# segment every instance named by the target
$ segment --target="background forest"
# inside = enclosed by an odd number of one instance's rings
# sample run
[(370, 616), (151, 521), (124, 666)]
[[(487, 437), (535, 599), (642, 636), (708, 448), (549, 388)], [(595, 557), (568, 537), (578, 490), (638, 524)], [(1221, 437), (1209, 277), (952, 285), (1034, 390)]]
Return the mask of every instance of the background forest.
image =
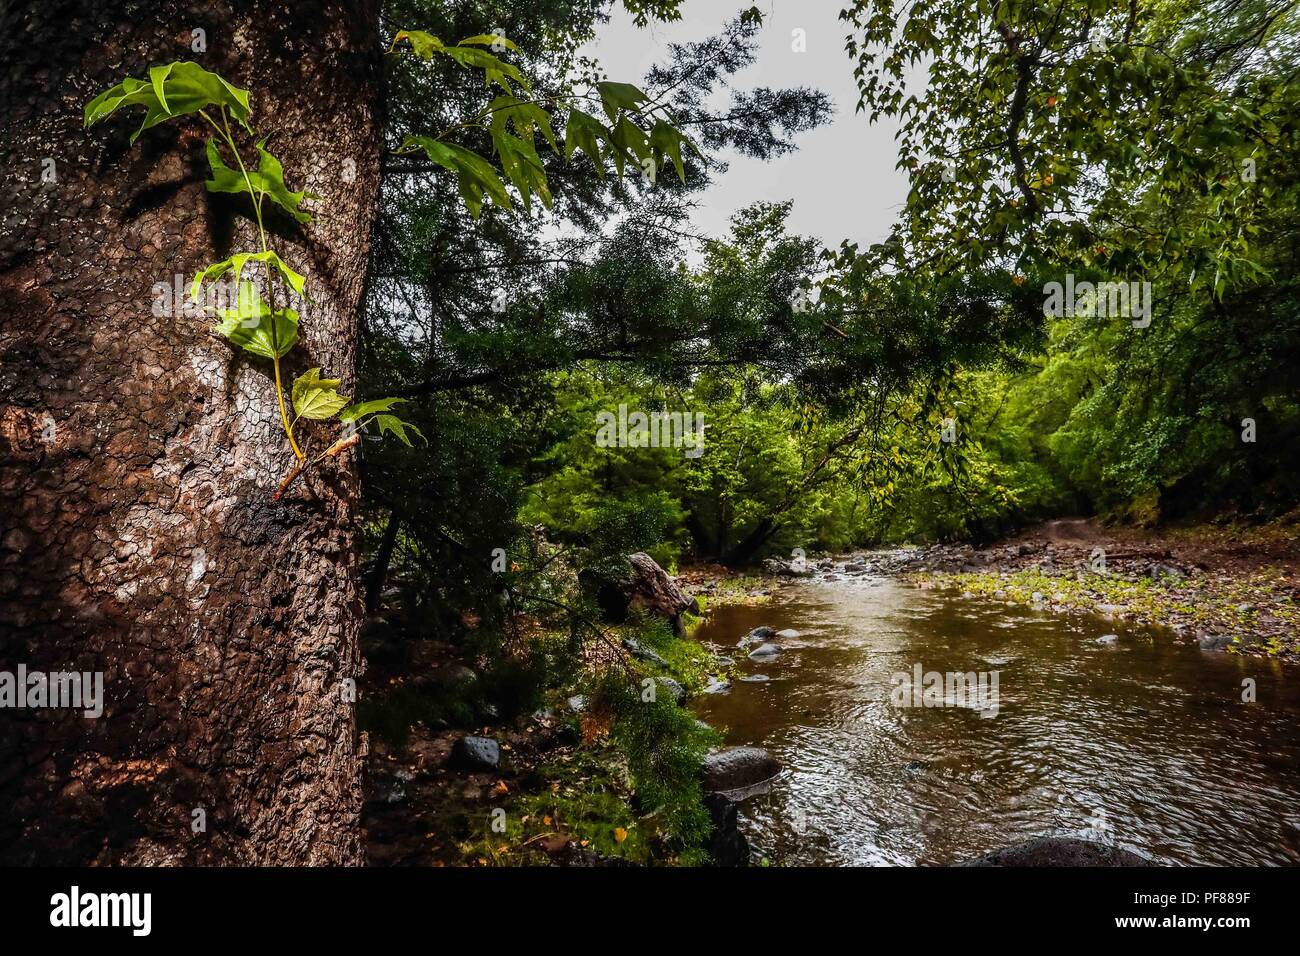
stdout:
[[(1298, 501), (1300, 298), (1297, 294), (1296, 39), (1293, 4), (1260, 0), (995, 4), (939, 1), (897, 10), (890, 2), (857, 4), (842, 15), (862, 102), (833, 104), (816, 89), (743, 88), (732, 77), (752, 62), (764, 11), (752, 7), (655, 67), (642, 85), (700, 148), (684, 152), (685, 179), (608, 176), (545, 157), (554, 208), (467, 214), (450, 176), (402, 156), (386, 165), (362, 340), (362, 393), (406, 395), (427, 447), (366, 446), (364, 473), (371, 656), (382, 662), (398, 628), (464, 649), (484, 675), (493, 703), (520, 714), (578, 679), (574, 656), (604, 635), (591, 593), (564, 577), (605, 573), (631, 551), (646, 551), (671, 572), (701, 562), (743, 569), (774, 553), (836, 551), (885, 543), (994, 539), (1040, 519), (1075, 514), (1137, 524), (1281, 517)], [(789, 201), (758, 200), (735, 215), (729, 235), (695, 236), (686, 215), (696, 193), (726, 171), (725, 151), (767, 159), (798, 148), (800, 135), (855, 107), (900, 121), (899, 163), (913, 188), (886, 242), (834, 247), (788, 232)], [(389, 3), (386, 18), (452, 37), (498, 30), (523, 41), (521, 65), (544, 85), (601, 71), (578, 53), (608, 15), (605, 3), (542, 2), (530, 5)], [(628, 756), (634, 789), (656, 783), (682, 815), (680, 834), (701, 832), (691, 759), (707, 741), (671, 706), (651, 728), (614, 702), (613, 738)], [(481, 107), (482, 92), (457, 73), (395, 64), (388, 82), (392, 145), (436, 110), (448, 123)], [(706, 454), (691, 458), (680, 448), (600, 447), (594, 440), (597, 413), (619, 408), (704, 413)], [(1044, 289), (1068, 272), (1079, 280), (1151, 282), (1149, 326), (1084, 308), (1074, 315), (1044, 315)], [(445, 711), (407, 700), (413, 714), (441, 721)], [(907, 89), (920, 63), (931, 64), (920, 91)], [(671, 669), (690, 685), (689, 654)], [(670, 637), (641, 635), (669, 655)], [(643, 12), (672, 19), (676, 5)]]

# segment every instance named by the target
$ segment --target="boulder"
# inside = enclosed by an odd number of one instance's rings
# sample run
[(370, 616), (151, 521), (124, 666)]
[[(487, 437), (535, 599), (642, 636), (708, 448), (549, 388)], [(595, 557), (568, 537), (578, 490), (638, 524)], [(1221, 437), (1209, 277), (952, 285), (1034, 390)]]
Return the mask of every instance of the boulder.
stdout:
[(815, 572), (804, 562), (793, 562), (773, 557), (769, 557), (762, 562), (763, 569), (766, 573), (778, 576), (793, 577), (809, 577)]
[(579, 577), (582, 584), (594, 597), (606, 619), (619, 624), (626, 620), (631, 609), (637, 609), (669, 620), (676, 635), (681, 636), (685, 633), (681, 618), (683, 612), (698, 614), (700, 609), (697, 601), (686, 594), (676, 582), (647, 554), (640, 552), (628, 556), (622, 567), (584, 570)]
[(798, 639), (802, 633), (794, 629), (787, 628), (777, 632), (774, 636), (777, 638), (789, 640), (794, 639)]
[(466, 736), (458, 739), (453, 745), (448, 764), (454, 769), (475, 772), (492, 771), (497, 769), (500, 758), (500, 748), (497, 742), (491, 738), (474, 736)]
[(774, 643), (769, 642), (762, 644), (749, 653), (748, 657), (752, 660), (772, 659), (778, 656), (782, 650), (780, 646)]
[(1112, 645), (1118, 643), (1118, 636), (1113, 634), (1109, 635), (1106, 635), (1096, 638), (1095, 643), (1103, 645)]
[(1118, 847), (1070, 837), (1042, 837), (995, 851), (977, 859), (961, 864), (962, 866), (995, 867), (1146, 867), (1157, 865), (1152, 861), (1131, 851)]
[(727, 792), (743, 790), (768, 782), (780, 772), (781, 766), (766, 749), (755, 747), (742, 746), (726, 748), (710, 754), (704, 758), (701, 768), (705, 792)]

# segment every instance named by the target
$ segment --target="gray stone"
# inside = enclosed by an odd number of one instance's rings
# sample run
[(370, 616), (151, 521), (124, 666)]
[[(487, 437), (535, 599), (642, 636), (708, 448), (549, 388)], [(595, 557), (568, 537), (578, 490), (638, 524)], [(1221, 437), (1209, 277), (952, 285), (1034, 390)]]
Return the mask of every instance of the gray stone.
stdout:
[(748, 657), (753, 660), (774, 658), (780, 654), (782, 650), (780, 646), (774, 643), (769, 642), (761, 645), (749, 653)]
[(744, 790), (769, 781), (781, 771), (780, 765), (766, 749), (755, 747), (729, 747), (707, 755), (700, 766), (704, 787), (707, 792), (726, 792)]
[(500, 749), (498, 743), (490, 738), (474, 736), (460, 737), (454, 744), (450, 756), (450, 764), (453, 768), (473, 772), (490, 771), (497, 769), (500, 758)]

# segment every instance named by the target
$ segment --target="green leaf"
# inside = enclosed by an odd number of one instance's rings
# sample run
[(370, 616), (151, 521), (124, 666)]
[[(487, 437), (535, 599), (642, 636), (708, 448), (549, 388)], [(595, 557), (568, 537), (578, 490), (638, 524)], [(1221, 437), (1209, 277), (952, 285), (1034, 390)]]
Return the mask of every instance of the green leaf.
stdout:
[(430, 60), (435, 53), (442, 52), (445, 48), (445, 44), (437, 37), (424, 31), (413, 30), (415, 31), (401, 30), (394, 35), (393, 47), (403, 39), (409, 40), (414, 53), (422, 59)]
[(328, 419), (346, 407), (349, 399), (339, 394), (337, 390), (342, 380), (320, 378), (320, 368), (311, 368), (294, 380), (291, 391), (292, 403), (298, 416), (316, 420)]
[(238, 253), (225, 260), (209, 266), (195, 276), (191, 288), (191, 299), (197, 302), (203, 282), (216, 279), (233, 270), (235, 283), (239, 284), (243, 270), (247, 263), (252, 261), (269, 263), (279, 270), (284, 279), (300, 296), (304, 296), (305, 277), (287, 266), (273, 250), (259, 253)]
[(381, 436), (390, 433), (395, 435), (408, 447), (412, 447), (412, 443), (407, 435), (408, 429), (427, 444), (427, 440), (420, 430), (414, 425), (404, 421), (393, 415), (379, 414), (373, 419), (379, 428)]
[(216, 328), (217, 333), (228, 339), (231, 343), (259, 356), (267, 358), (279, 358), (291, 350), (298, 338), (299, 313), (289, 308), (272, 311), (252, 283), (240, 283), (238, 308), (216, 311), (222, 317)]
[(680, 180), (685, 182), (685, 172), (681, 154), (681, 147), (684, 142), (699, 154), (693, 143), (675, 127), (662, 121), (657, 121), (653, 127), (650, 138), (651, 145), (657, 153), (657, 159), (665, 155), (672, 159)]
[(534, 142), (536, 131), (539, 127), (554, 152), (559, 153), (558, 143), (553, 131), (549, 114), (534, 103), (507, 94), (495, 98), (489, 105), (485, 113), (490, 119), (492, 130), (504, 130), (508, 122), (513, 124), (518, 135), (529, 142)]
[(485, 76), (485, 85), (490, 87), (495, 81), (508, 95), (514, 92), (510, 84), (511, 79), (526, 91), (531, 89), (529, 82), (517, 68), (482, 50), (470, 47), (455, 46), (457, 47), (445, 47), (441, 50), (463, 67), (483, 69)]
[(512, 205), (509, 194), (492, 165), (482, 157), (470, 150), (425, 136), (407, 136), (398, 151), (406, 151), (412, 147), (418, 147), (424, 151), (430, 160), (457, 174), (459, 191), (472, 217), (476, 219), (481, 215), (482, 198), (485, 193), (500, 207), (510, 209)]
[(622, 116), (614, 127), (610, 139), (615, 148), (613, 155), (617, 172), (622, 175), (625, 161), (630, 155), (637, 163), (652, 155), (649, 142), (644, 132), (637, 126), (629, 121), (626, 116)]
[(565, 159), (570, 160), (577, 149), (582, 149), (593, 162), (600, 177), (605, 178), (604, 159), (599, 142), (600, 138), (608, 138), (610, 134), (607, 128), (595, 118), (578, 109), (571, 109), (567, 120), (565, 139)]
[(256, 171), (249, 170), (247, 177), (240, 171), (227, 166), (222, 159), (215, 140), (210, 139), (207, 144), (207, 155), (213, 178), (205, 183), (208, 192), (233, 193), (250, 193), (257, 202), (264, 195), (283, 208), (300, 223), (309, 223), (313, 216), (299, 207), (304, 198), (319, 199), (316, 195), (305, 191), (299, 192), (290, 191), (284, 183), (282, 163), (259, 144), (259, 165)]
[(492, 137), (504, 172), (519, 191), (527, 210), (531, 211), (531, 196), (534, 191), (542, 198), (544, 204), (549, 208), (552, 200), (544, 169), (531, 143), (513, 136), (503, 130), (493, 130)]
[(196, 112), (213, 105), (227, 108), (235, 119), (247, 129), (251, 110), (249, 92), (234, 86), (218, 75), (187, 60), (150, 68), (148, 82), (129, 77), (92, 99), (84, 108), (84, 125), (88, 127), (129, 106), (144, 106), (147, 112), (140, 127), (132, 135), (130, 140), (133, 144), (143, 131), (170, 119)]
[(395, 404), (407, 402), (407, 398), (393, 397), (357, 403), (349, 406), (339, 414), (339, 419), (344, 422), (354, 421), (366, 415), (378, 412), (384, 412), (390, 410)]
[(631, 84), (607, 81), (598, 83), (597, 88), (605, 110), (611, 121), (615, 120), (618, 110), (635, 111), (640, 105), (649, 101), (647, 96), (638, 88)]
[(478, 45), (490, 47), (499, 42), (507, 48), (518, 53), (520, 48), (512, 41), (503, 35), (497, 34), (485, 34), (469, 37), (461, 40), (458, 45), (460, 46), (473, 45)]

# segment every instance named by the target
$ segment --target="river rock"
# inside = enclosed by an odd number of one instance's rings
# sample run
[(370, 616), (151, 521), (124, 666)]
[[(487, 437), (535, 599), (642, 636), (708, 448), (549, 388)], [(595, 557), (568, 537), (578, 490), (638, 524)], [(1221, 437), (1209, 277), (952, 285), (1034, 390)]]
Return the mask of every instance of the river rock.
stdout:
[(710, 695), (728, 693), (731, 688), (731, 683), (714, 676), (710, 676), (707, 685), (702, 689), (702, 693)]
[(649, 614), (667, 618), (678, 636), (685, 634), (681, 618), (683, 612), (698, 614), (700, 610), (697, 600), (690, 596), (647, 554), (639, 552), (627, 556), (625, 563), (618, 566), (584, 570), (578, 578), (587, 591), (592, 594), (606, 619), (616, 623), (625, 622), (631, 609), (639, 609)]
[(1152, 861), (1134, 852), (1118, 847), (1070, 837), (1042, 837), (996, 851), (960, 865), (978, 867), (1147, 867), (1157, 865)]
[(752, 644), (761, 644), (769, 640), (777, 634), (774, 628), (767, 626), (760, 626), (752, 630), (738, 641), (736, 646), (742, 649)]
[(1112, 645), (1118, 643), (1118, 635), (1109, 634), (1111, 635), (1104, 635), (1096, 638), (1095, 643), (1102, 645)]
[(642, 645), (639, 641), (631, 637), (623, 638), (622, 644), (635, 658), (667, 669), (667, 662), (655, 651)]
[(1228, 635), (1214, 635), (1206, 633), (1198, 634), (1198, 643), (1201, 649), (1213, 651), (1224, 651), (1232, 644), (1232, 637)]
[(674, 679), (666, 676), (661, 676), (657, 678), (657, 682), (669, 692), (677, 704), (681, 705), (685, 703), (688, 697), (688, 693), (684, 686)]
[(500, 758), (500, 749), (498, 743), (489, 737), (466, 736), (458, 739), (453, 745), (449, 760), (451, 768), (471, 772), (491, 771), (497, 769)]
[(781, 771), (780, 765), (766, 749), (756, 747), (742, 746), (722, 749), (706, 756), (700, 766), (705, 792), (727, 792), (744, 790), (769, 781)]
[(787, 561), (779, 558), (771, 557), (764, 560), (762, 564), (763, 570), (767, 573), (779, 576), (796, 577), (807, 577), (813, 575), (813, 570), (807, 566), (806, 562), (799, 562)]
[(801, 633), (794, 629), (787, 628), (777, 632), (774, 636), (777, 638), (789, 640), (801, 638)]
[(774, 643), (768, 642), (762, 644), (749, 653), (748, 657), (752, 660), (767, 659), (774, 658), (780, 654), (782, 650), (780, 646)]

